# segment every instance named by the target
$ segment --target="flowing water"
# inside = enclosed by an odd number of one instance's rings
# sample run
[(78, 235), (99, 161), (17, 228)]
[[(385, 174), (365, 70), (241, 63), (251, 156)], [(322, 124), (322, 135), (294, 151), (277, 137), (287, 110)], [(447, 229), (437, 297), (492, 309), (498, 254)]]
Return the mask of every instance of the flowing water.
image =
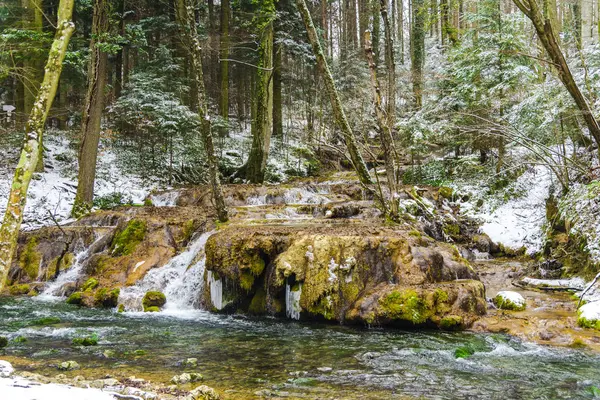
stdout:
[[(545, 347), (521, 342), (507, 336), (426, 331), (414, 332), (354, 328), (332, 325), (218, 315), (200, 311), (188, 311), (185, 318), (177, 318), (164, 313), (118, 313), (106, 310), (82, 309), (59, 302), (41, 303), (34, 299), (0, 299), (0, 334), (12, 339), (5, 355), (28, 359), (25, 368), (51, 375), (58, 374), (55, 365), (64, 360), (77, 360), (83, 368), (70, 374), (102, 377), (108, 374), (119, 378), (134, 375), (165, 382), (183, 371), (181, 361), (193, 356), (198, 359), (197, 371), (204, 375), (204, 382), (226, 392), (226, 397), (236, 399), (261, 398), (256, 393), (267, 393), (294, 398), (382, 399), (396, 398), (459, 399), (559, 399), (592, 398), (593, 387), (600, 385), (600, 355), (577, 350)], [(96, 333), (101, 338), (97, 347), (77, 347), (72, 344), (72, 338)], [(454, 350), (467, 345), (476, 351), (468, 359), (455, 359)], [(48, 326), (40, 325), (40, 317), (59, 317), (61, 322)], [(25, 342), (13, 341), (18, 337), (28, 338)]]

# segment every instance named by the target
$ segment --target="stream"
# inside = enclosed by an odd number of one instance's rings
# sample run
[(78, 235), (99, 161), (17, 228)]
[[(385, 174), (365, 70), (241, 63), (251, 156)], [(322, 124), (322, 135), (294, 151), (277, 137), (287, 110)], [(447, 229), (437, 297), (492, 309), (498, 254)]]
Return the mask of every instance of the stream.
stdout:
[[(317, 399), (325, 398), (370, 399), (401, 398), (453, 399), (558, 399), (593, 398), (593, 387), (599, 385), (600, 357), (597, 353), (525, 343), (506, 335), (369, 329), (274, 319), (218, 315), (193, 309), (173, 316), (168, 313), (115, 312), (108, 310), (78, 308), (59, 301), (44, 301), (26, 298), (12, 299), (0, 299), (0, 333), (12, 340), (5, 352), (6, 358), (27, 359), (18, 368), (52, 376), (57, 374), (56, 365), (64, 360), (76, 360), (83, 368), (66, 374), (96, 377), (126, 377), (134, 375), (159, 382), (168, 382), (171, 377), (184, 371), (182, 361), (191, 357), (198, 358), (198, 367), (192, 370), (203, 374), (205, 383), (223, 391), (227, 398), (260, 398), (264, 395)], [(83, 347), (73, 345), (71, 339), (94, 334), (100, 338), (97, 346)], [(455, 359), (455, 349), (468, 345), (476, 352), (468, 359)], [(55, 324), (45, 325), (39, 320), (46, 317), (60, 318)], [(13, 341), (17, 337), (27, 338), (24, 342)]]

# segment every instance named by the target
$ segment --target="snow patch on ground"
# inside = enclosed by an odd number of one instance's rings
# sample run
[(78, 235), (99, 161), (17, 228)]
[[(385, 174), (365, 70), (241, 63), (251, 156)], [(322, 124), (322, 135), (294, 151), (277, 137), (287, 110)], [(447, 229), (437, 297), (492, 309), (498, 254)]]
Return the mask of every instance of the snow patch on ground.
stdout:
[[(483, 221), (481, 231), (486, 234), (494, 241), (510, 248), (518, 249), (524, 246), (530, 254), (541, 250), (544, 235), (543, 228), (545, 221), (545, 202), (548, 197), (550, 188), (554, 178), (550, 170), (544, 166), (535, 166), (522, 174), (514, 184), (517, 191), (522, 193), (522, 196), (514, 197), (505, 202), (501, 199), (487, 199), (480, 208), (475, 207), (472, 201), (460, 204), (464, 213)], [(467, 190), (474, 193), (481, 191), (482, 187), (472, 187)], [(459, 189), (465, 192), (465, 187)]]
[[(35, 173), (30, 185), (22, 225), (23, 229), (33, 229), (41, 226), (54, 224), (49, 215), (53, 214), (57, 221), (63, 223), (69, 222), (70, 214), (76, 193), (77, 183), (77, 150), (70, 145), (69, 139), (62, 135), (49, 133), (45, 137), (45, 169), (43, 173)], [(122, 193), (124, 198), (131, 200), (135, 204), (141, 204), (152, 188), (145, 187), (138, 178), (124, 174), (118, 167), (115, 154), (101, 144), (99, 151), (95, 187), (96, 197), (117, 193)], [(16, 163), (0, 164), (0, 215), (4, 214)], [(2, 158), (9, 159), (14, 158), (14, 154), (3, 151)]]

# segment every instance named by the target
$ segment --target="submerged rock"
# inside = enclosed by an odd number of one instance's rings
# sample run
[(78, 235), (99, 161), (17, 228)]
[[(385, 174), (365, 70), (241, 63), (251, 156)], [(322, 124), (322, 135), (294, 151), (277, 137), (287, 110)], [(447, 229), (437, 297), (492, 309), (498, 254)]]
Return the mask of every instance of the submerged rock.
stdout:
[(175, 376), (171, 379), (171, 383), (178, 385), (181, 384), (186, 384), (192, 382), (196, 382), (200, 381), (204, 378), (201, 374), (197, 373), (184, 373)]
[(517, 311), (521, 311), (525, 310), (526, 306), (526, 302), (523, 296), (517, 292), (511, 291), (500, 291), (493, 299), (494, 305), (500, 309), (507, 310)]
[(187, 400), (220, 400), (221, 397), (219, 395), (214, 389), (209, 387), (205, 385), (201, 385), (192, 390), (186, 399)]
[(66, 361), (59, 364), (57, 368), (62, 371), (67, 371), (80, 369), (80, 365), (75, 361)]

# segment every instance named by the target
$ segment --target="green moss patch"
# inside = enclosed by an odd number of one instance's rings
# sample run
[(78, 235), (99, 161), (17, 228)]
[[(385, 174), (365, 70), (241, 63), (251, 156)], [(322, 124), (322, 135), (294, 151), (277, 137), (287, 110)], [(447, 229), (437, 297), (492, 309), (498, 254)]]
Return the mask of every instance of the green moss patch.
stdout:
[(84, 284), (81, 288), (82, 291), (91, 290), (95, 289), (98, 285), (99, 284), (97, 280), (94, 278), (89, 278)]
[(132, 254), (138, 244), (142, 242), (145, 236), (147, 228), (144, 220), (134, 219), (128, 223), (127, 227), (116, 235), (115, 236), (111, 244), (112, 254), (115, 256), (120, 256)]
[(19, 265), (29, 278), (33, 280), (37, 279), (39, 271), (39, 267), (41, 259), (40, 253), (36, 250), (38, 242), (36, 237), (31, 237), (27, 243), (19, 258)]
[(66, 303), (71, 304), (77, 305), (81, 305), (83, 300), (83, 296), (82, 298), (83, 293), (81, 292), (75, 292), (69, 296), (66, 301)]
[[(142, 304), (145, 311), (159, 311), (162, 306), (166, 303), (166, 296), (162, 292), (158, 291), (148, 291), (144, 296), (142, 300)], [(149, 309), (152, 308), (152, 310)]]
[(97, 307), (112, 308), (117, 307), (118, 303), (118, 299), (120, 294), (120, 290), (121, 289), (117, 288), (110, 290), (106, 288), (100, 288), (95, 294), (94, 299), (94, 303)]
[(29, 293), (30, 291), (30, 285), (28, 284), (22, 284), (18, 285), (14, 285), (9, 288), (9, 293), (14, 296), (25, 295)]

